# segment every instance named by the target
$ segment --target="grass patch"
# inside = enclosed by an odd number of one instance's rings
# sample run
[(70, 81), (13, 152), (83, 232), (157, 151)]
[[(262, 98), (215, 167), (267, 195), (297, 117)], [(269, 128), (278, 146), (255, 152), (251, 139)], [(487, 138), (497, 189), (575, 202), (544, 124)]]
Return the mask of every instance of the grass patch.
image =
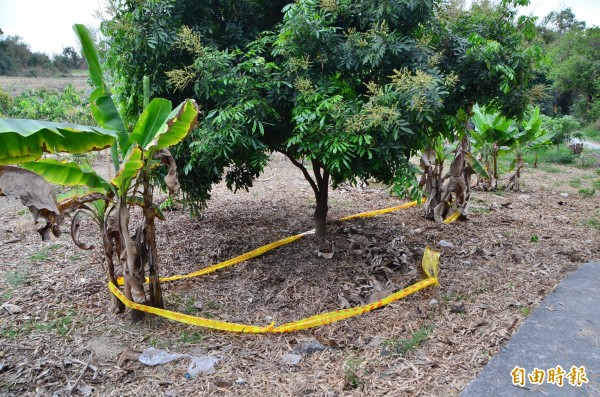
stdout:
[(544, 161), (548, 163), (561, 164), (571, 164), (575, 162), (576, 158), (576, 156), (570, 153), (571, 152), (567, 153), (562, 152), (558, 151), (560, 152), (552, 152), (547, 155), (544, 157)]
[(569, 182), (569, 186), (571, 186), (573, 188), (581, 188), (582, 186), (582, 182), (580, 178), (575, 178), (570, 181)]
[(486, 214), (490, 212), (490, 209), (487, 207), (470, 207), (469, 211), (474, 214)]
[(587, 169), (591, 168), (595, 166), (597, 162), (597, 158), (593, 155), (588, 152), (589, 153), (583, 153), (579, 156), (578, 161), (578, 167), (580, 168)]
[(589, 219), (584, 222), (584, 225), (593, 229), (600, 230), (600, 219), (595, 217)]
[(532, 234), (530, 238), (530, 242), (532, 242), (537, 243), (539, 240), (539, 236), (536, 234)]
[(540, 169), (545, 172), (553, 174), (558, 174), (563, 173), (563, 171), (557, 167), (551, 166), (544, 164), (545, 165), (540, 165), (539, 168)]
[(72, 321), (71, 315), (69, 313), (68, 315), (58, 318), (54, 320), (43, 322), (35, 322), (32, 324), (32, 328), (38, 331), (50, 331), (55, 330), (58, 335), (62, 336), (66, 336), (69, 332), (71, 327)]
[(595, 195), (596, 191), (595, 189), (594, 189), (583, 188), (578, 190), (579, 194), (583, 195), (584, 196), (590, 197)]
[(20, 333), (18, 329), (14, 328), (5, 328), (7, 329), (3, 329), (0, 331), (0, 335), (2, 338), (9, 339), (17, 337), (19, 334)]
[(453, 301), (456, 302), (458, 302), (466, 300), (467, 297), (464, 295), (457, 293), (455, 293), (455, 294), (443, 296), (442, 298), (443, 302), (447, 304)]
[(0, 303), (4, 303), (9, 301), (12, 297), (12, 294), (8, 292), (4, 292), (0, 293)]
[(591, 141), (593, 141), (600, 142), (600, 126), (598, 126), (594, 124), (590, 124), (587, 126), (581, 131), (583, 136), (587, 139)]
[(349, 359), (346, 364), (344, 370), (346, 381), (346, 386), (351, 389), (356, 389), (363, 385), (363, 383), (359, 376), (360, 365), (361, 367), (363, 360), (359, 358)]
[(521, 314), (525, 316), (528, 316), (531, 312), (531, 308), (529, 306), (525, 306), (520, 309)]
[(27, 272), (25, 271), (17, 270), (13, 270), (5, 273), (5, 280), (9, 285), (13, 286), (17, 286), (25, 284), (27, 276)]
[(47, 261), (49, 258), (49, 253), (48, 249), (44, 248), (35, 253), (30, 256), (30, 260), (39, 262), (42, 261)]
[(416, 331), (410, 339), (401, 338), (397, 339), (389, 339), (383, 342), (383, 344), (387, 351), (391, 353), (393, 357), (394, 356), (403, 356), (413, 351), (417, 348), (421, 346), (424, 341), (426, 341), (429, 335), (433, 328), (432, 326), (422, 326)]
[(183, 331), (181, 332), (180, 333), (179, 338), (180, 342), (188, 344), (199, 342), (207, 337), (208, 336), (201, 332), (196, 332), (190, 333)]

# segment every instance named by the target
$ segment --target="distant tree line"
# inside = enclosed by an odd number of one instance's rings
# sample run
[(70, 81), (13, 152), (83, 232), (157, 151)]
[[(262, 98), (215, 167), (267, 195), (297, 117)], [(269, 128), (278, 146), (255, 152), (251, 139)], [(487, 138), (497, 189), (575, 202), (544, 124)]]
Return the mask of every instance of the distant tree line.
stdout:
[(64, 48), (61, 54), (55, 54), (51, 57), (45, 53), (39, 52), (32, 52), (27, 44), (18, 36), (4, 35), (0, 28), (0, 75), (13, 76), (35, 77), (52, 76), (63, 74), (75, 69), (85, 69), (86, 65), (84, 60), (74, 48), (70, 47)]
[(542, 19), (537, 28), (539, 39), (546, 55), (546, 59), (541, 69), (539, 82), (547, 88), (546, 100), (541, 104), (543, 112), (549, 116), (572, 115), (584, 123), (590, 123), (600, 119), (600, 27), (587, 27), (584, 21), (577, 20), (575, 15), (569, 7), (559, 11), (552, 12)]

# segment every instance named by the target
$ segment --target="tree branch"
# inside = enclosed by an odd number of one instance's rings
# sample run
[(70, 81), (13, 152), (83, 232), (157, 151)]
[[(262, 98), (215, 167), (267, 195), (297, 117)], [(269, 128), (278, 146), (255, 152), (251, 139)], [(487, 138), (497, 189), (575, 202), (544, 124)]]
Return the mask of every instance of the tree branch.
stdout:
[[(289, 153), (285, 151), (280, 150), (279, 152), (285, 155), (292, 163), (293, 164), (301, 170), (305, 178), (310, 184), (316, 196), (319, 192), (319, 187), (306, 168), (302, 163), (297, 160)], [(320, 177), (320, 173), (318, 176)]]

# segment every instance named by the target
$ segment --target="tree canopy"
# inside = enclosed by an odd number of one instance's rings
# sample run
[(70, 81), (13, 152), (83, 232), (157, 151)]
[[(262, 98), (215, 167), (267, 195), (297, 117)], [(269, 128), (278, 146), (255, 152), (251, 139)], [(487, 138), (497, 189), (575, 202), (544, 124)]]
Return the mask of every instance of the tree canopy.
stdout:
[[(127, 3), (129, 8), (106, 23), (110, 44), (109, 59), (125, 58), (152, 69), (158, 76), (155, 90), (175, 91), (174, 96), (192, 94), (202, 103), (205, 115), (198, 128), (176, 151), (187, 175), (182, 177), (182, 187), (193, 199), (206, 199), (212, 183), (225, 176), (231, 188), (249, 187), (266, 162), (268, 151), (280, 151), (299, 167), (315, 192), (317, 229), (324, 232), (328, 185), (369, 178), (407, 188), (414, 186), (414, 169), (407, 159), (442, 133), (451, 137), (476, 101), (489, 104), (510, 115), (521, 115), (528, 101), (526, 86), (539, 50), (529, 44), (536, 28), (528, 17), (517, 18), (512, 3), (506, 2), (485, 15), (475, 8), (450, 20), (436, 18), (437, 1), (327, 1), (303, 0), (285, 6), (281, 16), (275, 11), (282, 4), (271, 4), (261, 11), (267, 16), (256, 22), (251, 12), (240, 18), (198, 16), (187, 25), (184, 19), (192, 14), (187, 3), (165, 12), (157, 23), (168, 23), (170, 33), (156, 36), (164, 42), (147, 57), (134, 45), (127, 54), (119, 55), (119, 43), (128, 33), (118, 23), (137, 25), (134, 15), (153, 16), (145, 8), (158, 5), (169, 7), (170, 2)], [(133, 98), (141, 73), (116, 69), (124, 93)], [(249, 32), (244, 35), (211, 35), (214, 26), (224, 29), (229, 23), (236, 27), (228, 32)], [(153, 41), (143, 34), (136, 39), (149, 49)], [(261, 2), (244, 1), (250, 11)], [(226, 2), (212, 10), (226, 10), (232, 3)], [(135, 103), (124, 101), (128, 105), (135, 110)]]

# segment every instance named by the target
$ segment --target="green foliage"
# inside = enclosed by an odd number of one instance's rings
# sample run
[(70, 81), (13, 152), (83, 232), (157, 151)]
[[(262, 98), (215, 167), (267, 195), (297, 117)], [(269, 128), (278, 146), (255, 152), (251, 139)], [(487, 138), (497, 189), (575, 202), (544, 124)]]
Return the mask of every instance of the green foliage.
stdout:
[(196, 130), (174, 150), (180, 168), (182, 188), (190, 199), (206, 201), (212, 184), (224, 178), (232, 189), (247, 188), (265, 166), (269, 151), (281, 151), (302, 168), (318, 199), (326, 201), (327, 182), (331, 179), (334, 186), (342, 182), (370, 178), (396, 187), (397, 194), (405, 190), (420, 194), (414, 179), (415, 169), (407, 159), (428, 144), (431, 138), (443, 134), (451, 139), (457, 129), (463, 131), (466, 120), (459, 121), (459, 112), (465, 113), (473, 102), (489, 103), (509, 114), (521, 115), (529, 99), (524, 90), (540, 51), (531, 45), (533, 21), (523, 16), (518, 21), (509, 1), (484, 14), (475, 8), (451, 21), (435, 20), (435, 1), (339, 2), (304, 0), (283, 6), (288, 2), (240, 1), (219, 1), (209, 7), (201, 2), (163, 0), (151, 2), (119, 1), (112, 19), (102, 25), (108, 39), (106, 53), (118, 87), (118, 100), (128, 112), (127, 120), (141, 111), (143, 74), (152, 77), (154, 94), (168, 94), (172, 99), (190, 95), (200, 99), (206, 115)]
[(384, 342), (384, 346), (389, 353), (393, 356), (404, 356), (409, 353), (413, 351), (422, 345), (427, 339), (430, 333), (434, 328), (431, 326), (422, 326), (413, 334), (411, 338), (407, 339), (403, 338), (395, 339), (389, 339)]
[(600, 213), (596, 212), (594, 216), (584, 221), (584, 225), (588, 227), (596, 230), (600, 230)]
[(0, 75), (32, 77), (45, 77), (57, 75), (59, 72), (64, 74), (74, 69), (81, 69), (85, 67), (85, 63), (79, 54), (71, 47), (64, 48), (62, 54), (55, 54), (51, 60), (47, 54), (31, 51), (27, 43), (23, 42), (21, 38), (17, 36), (3, 36), (0, 32)]
[(600, 96), (600, 53), (600, 27), (594, 27), (586, 29), (574, 28), (563, 34), (560, 38), (551, 48), (548, 54), (549, 62), (549, 76), (554, 82), (553, 86), (559, 93), (569, 93), (573, 99), (575, 115), (587, 122), (592, 122), (600, 117), (600, 107), (597, 103)]
[(348, 360), (344, 368), (344, 371), (346, 379), (346, 385), (351, 389), (356, 389), (363, 385), (363, 381), (360, 378), (360, 368), (363, 363), (363, 360), (359, 358), (355, 358)]
[(14, 118), (43, 120), (86, 125), (94, 125), (95, 123), (89, 108), (89, 103), (81, 97), (81, 93), (77, 92), (70, 84), (61, 92), (43, 88), (31, 91), (27, 91), (14, 98), (14, 104), (3, 113), (8, 117)]
[(530, 242), (532, 242), (537, 243), (539, 240), (539, 238), (537, 234), (532, 234), (530, 238)]
[(112, 131), (96, 127), (92, 127), (70, 124), (24, 119), (0, 119), (0, 143), (0, 164), (17, 164), (21, 162), (36, 160), (41, 157), (44, 152), (54, 153), (65, 152), (76, 154), (85, 153), (91, 150), (99, 150), (114, 144), (116, 134)]
[(204, 339), (206, 339), (207, 335), (202, 333), (203, 332), (194, 332), (190, 333), (183, 331), (182, 331), (179, 338), (180, 342), (184, 343), (185, 344), (193, 344), (201, 341)]
[(582, 135), (589, 140), (597, 142), (600, 142), (600, 124), (590, 124), (586, 126), (586, 127), (582, 129)]
[(581, 138), (581, 135), (578, 131), (580, 127), (580, 123), (572, 116), (567, 115), (567, 116), (558, 117), (554, 118), (542, 115), (542, 124), (549, 132), (553, 133), (552, 143), (557, 146), (568, 142), (575, 138)]
[(594, 196), (596, 192), (596, 189), (584, 188), (582, 188), (578, 190), (578, 193), (584, 196), (589, 197)]
[(25, 284), (27, 277), (27, 273), (26, 271), (16, 270), (10, 270), (12, 271), (7, 271), (4, 276), (7, 283), (12, 286), (17, 286)]
[(575, 160), (577, 156), (572, 154), (569, 152), (563, 150), (558, 152), (550, 152), (546, 154), (543, 158), (545, 162), (559, 164), (572, 164)]
[(12, 96), (6, 92), (0, 87), (0, 117), (5, 117), (12, 108), (14, 103), (14, 100)]
[[(178, 190), (173, 158), (166, 148), (171, 145), (179, 143), (195, 125), (199, 109), (193, 100), (186, 100), (174, 110), (170, 101), (163, 99), (155, 99), (145, 108), (131, 132), (128, 131), (112, 99), (111, 93), (104, 79), (97, 51), (89, 31), (82, 25), (74, 25), (74, 29), (79, 38), (89, 66), (90, 79), (95, 87), (90, 98), (92, 113), (98, 123), (108, 129), (25, 119), (0, 119), (0, 163), (22, 163), (22, 168), (31, 169), (41, 174), (47, 181), (64, 185), (76, 185), (90, 189), (86, 192), (75, 191), (61, 203), (61, 211), (79, 210), (73, 218), (74, 223), (81, 211), (86, 211), (100, 227), (106, 257), (109, 282), (115, 283), (113, 255), (114, 251), (107, 239), (107, 214), (115, 208), (119, 216), (118, 229), (114, 231), (120, 235), (130, 273), (126, 273), (125, 294), (142, 303), (147, 302), (143, 282), (144, 266), (148, 264), (150, 280), (150, 303), (156, 306), (163, 306), (158, 274), (155, 243), (154, 218), (161, 213), (154, 208), (153, 193), (150, 183), (150, 171), (162, 162), (169, 165), (169, 173), (165, 179), (171, 193)], [(118, 174), (109, 182), (86, 166), (71, 162), (62, 162), (51, 159), (38, 160), (43, 151), (80, 153), (92, 150), (98, 150), (110, 145), (114, 164)], [(130, 234), (129, 223), (130, 205), (140, 205), (143, 209), (143, 218), (140, 229), (142, 250), (138, 249)], [(5, 167), (2, 171), (19, 172), (23, 175), (31, 171), (14, 167)], [(74, 243), (83, 249), (91, 249), (78, 241), (77, 233), (72, 233)], [(52, 204), (51, 208), (58, 208), (53, 193), (47, 193)], [(33, 259), (46, 260), (47, 253), (43, 254)], [(37, 188), (47, 186), (38, 183)]]
[(53, 63), (57, 70), (62, 73), (68, 73), (73, 70), (80, 69), (85, 69), (87, 65), (85, 61), (75, 49), (71, 47), (65, 47), (61, 54), (55, 54), (54, 56)]
[[(281, 20), (281, 9), (289, 2), (285, 0), (268, 1), (262, 0), (216, 0), (208, 2), (192, 0), (173, 0), (139, 1), (112, 1), (113, 13), (110, 19), (103, 21), (101, 28), (106, 40), (103, 44), (105, 59), (113, 77), (116, 100), (125, 111), (124, 117), (130, 124), (142, 110), (143, 98), (143, 76), (148, 76), (152, 82), (150, 95), (166, 97), (177, 103), (188, 97), (194, 97), (194, 90), (191, 86), (179, 92), (174, 92), (167, 81), (166, 72), (194, 62), (195, 55), (175, 45), (180, 27), (187, 26), (196, 34), (200, 34), (209, 47), (222, 50), (240, 48), (256, 38), (259, 33), (270, 29)], [(203, 100), (202, 108), (210, 108)]]
[(517, 17), (516, 9), (509, 0), (496, 4), (489, 2), (474, 2), (469, 11), (460, 13), (458, 18), (448, 24), (449, 31), (445, 38), (445, 56), (440, 63), (444, 69), (456, 70), (459, 83), (449, 99), (449, 103), (458, 108), (464, 107), (465, 100), (490, 107), (508, 117), (520, 119), (532, 100), (529, 90), (529, 82), (542, 55), (542, 49), (534, 43), (535, 31), (534, 19), (523, 16)]
[(21, 37), (15, 36), (0, 36), (0, 75), (36, 77), (49, 76), (55, 73), (55, 70), (48, 55), (36, 52), (31, 52), (28, 45), (22, 41)]

